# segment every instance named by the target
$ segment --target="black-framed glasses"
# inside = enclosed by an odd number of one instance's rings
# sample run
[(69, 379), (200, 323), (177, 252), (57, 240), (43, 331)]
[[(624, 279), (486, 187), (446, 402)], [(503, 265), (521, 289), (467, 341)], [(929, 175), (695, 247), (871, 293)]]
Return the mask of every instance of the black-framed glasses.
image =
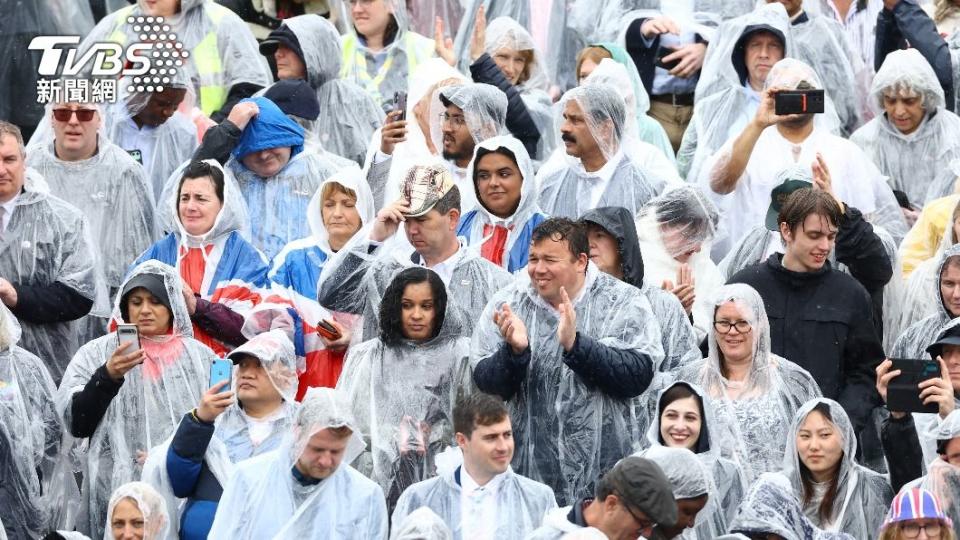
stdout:
[(933, 522), (922, 525), (915, 523), (907, 523), (900, 526), (900, 530), (903, 532), (903, 536), (907, 538), (917, 538), (919, 535), (922, 528), (928, 538), (939, 538), (941, 529), (941, 524), (938, 522)]
[(718, 320), (713, 323), (715, 330), (722, 334), (727, 334), (731, 332), (731, 329), (736, 329), (738, 333), (743, 334), (750, 332), (752, 328), (750, 322), (743, 320), (734, 321)]
[(92, 109), (79, 109), (75, 110), (67, 109), (53, 109), (53, 115), (56, 120), (62, 122), (68, 122), (75, 113), (79, 122), (88, 122), (93, 120), (96, 111)]
[(642, 531), (648, 529), (648, 528), (652, 530), (657, 528), (658, 524), (646, 518), (642, 518), (635, 514), (633, 510), (626, 504), (622, 502), (622, 496), (618, 495), (621, 500), (621, 505), (631, 516), (639, 526), (639, 529)]

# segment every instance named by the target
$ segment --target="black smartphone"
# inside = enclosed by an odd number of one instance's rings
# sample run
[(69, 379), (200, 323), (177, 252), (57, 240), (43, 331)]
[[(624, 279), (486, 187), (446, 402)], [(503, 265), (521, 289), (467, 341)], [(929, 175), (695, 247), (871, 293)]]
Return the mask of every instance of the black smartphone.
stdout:
[(394, 121), (400, 121), (405, 120), (406, 115), (407, 101), (407, 92), (396, 91), (394, 95), (394, 99), (393, 108), (394, 111), (399, 111), (399, 115), (395, 117)]
[(935, 403), (924, 405), (920, 398), (918, 383), (941, 376), (940, 367), (937, 361), (925, 359), (891, 359), (892, 364), (891, 371), (900, 370), (901, 374), (890, 381), (887, 392), (887, 407), (889, 411), (904, 412), (937, 413), (939, 406)]
[(818, 114), (824, 112), (825, 98), (823, 89), (811, 89), (805, 90), (782, 91), (775, 94), (775, 113), (778, 115), (801, 114)]
[(664, 62), (664, 58), (677, 50), (660, 46), (658, 50), (656, 58), (655, 66), (663, 69), (669, 71), (673, 69), (678, 65), (680, 61), (679, 59), (668, 62)]

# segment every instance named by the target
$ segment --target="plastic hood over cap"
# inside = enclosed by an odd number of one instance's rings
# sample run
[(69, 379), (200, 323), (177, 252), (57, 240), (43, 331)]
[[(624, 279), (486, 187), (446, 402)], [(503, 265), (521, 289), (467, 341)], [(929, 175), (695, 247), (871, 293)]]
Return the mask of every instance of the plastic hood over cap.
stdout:
[(291, 159), (303, 150), (305, 133), (303, 128), (289, 118), (269, 99), (262, 97), (244, 99), (240, 102), (252, 102), (258, 106), (259, 114), (250, 121), (243, 131), (236, 147), (233, 151), (233, 156), (239, 160), (252, 153), (274, 148), (291, 147)]
[(765, 533), (778, 535), (785, 540), (856, 540), (848, 534), (827, 532), (817, 528), (804, 514), (788, 480), (778, 473), (767, 473), (758, 478), (746, 496), (735, 519), (730, 526), (730, 531), (736, 533)]
[(943, 90), (933, 69), (924, 57), (915, 49), (907, 49), (890, 52), (886, 57), (880, 69), (876, 72), (870, 90), (870, 96), (878, 114), (883, 112), (883, 94), (895, 94), (902, 97), (918, 94), (922, 97), (924, 108), (928, 113), (937, 109), (945, 107), (945, 99)]
[(342, 60), (342, 49), (339, 35), (332, 23), (317, 14), (308, 14), (284, 19), (283, 24), (289, 28), (295, 35), (300, 45), (304, 55), (303, 59), (307, 72), (307, 79), (311, 86), (316, 89), (328, 82), (337, 78), (341, 68)]
[[(298, 358), (295, 353), (293, 344), (282, 330), (276, 329), (256, 336), (231, 352), (227, 357), (237, 363), (246, 355), (251, 356), (259, 360), (270, 381), (286, 402), (294, 402), (298, 386), (298, 374), (303, 371), (303, 366), (298, 365)], [(239, 371), (234, 369), (235, 379)]]
[(374, 208), (373, 197), (368, 183), (359, 168), (351, 166), (340, 169), (331, 176), (323, 180), (309, 203), (307, 214), (307, 218), (312, 236), (317, 245), (326, 253), (332, 253), (329, 244), (329, 234), (323, 222), (323, 191), (328, 184), (335, 183), (353, 191), (356, 195), (356, 209), (359, 215), (361, 223), (361, 231), (366, 226), (372, 224), (376, 213)]
[(143, 482), (130, 482), (119, 487), (112, 495), (109, 502), (104, 534), (104, 540), (114, 540), (111, 523), (114, 511), (117, 505), (124, 500), (132, 501), (143, 518), (143, 540), (161, 540), (166, 538), (171, 525), (164, 499), (151, 485)]
[(431, 131), (435, 147), (439, 149), (443, 147), (443, 136), (440, 116), (446, 109), (443, 103), (444, 98), (463, 111), (466, 123), (475, 143), (495, 136), (504, 132), (508, 103), (506, 95), (497, 88), (489, 84), (477, 83), (460, 84), (439, 89), (439, 109), (436, 114), (431, 116)]

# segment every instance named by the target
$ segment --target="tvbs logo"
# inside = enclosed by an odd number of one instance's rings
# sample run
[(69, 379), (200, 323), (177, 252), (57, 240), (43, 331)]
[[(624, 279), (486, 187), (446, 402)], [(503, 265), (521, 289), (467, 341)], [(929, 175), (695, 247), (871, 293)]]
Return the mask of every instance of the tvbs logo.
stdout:
[(29, 49), (42, 51), (38, 72), (41, 77), (75, 77), (79, 75), (87, 75), (98, 78), (111, 77), (123, 77), (140, 86), (134, 89), (140, 91), (162, 91), (163, 83), (169, 83), (189, 55), (162, 17), (131, 16), (125, 21), (139, 39), (125, 46), (112, 42), (94, 42), (82, 54), (77, 50), (81, 39), (77, 36), (37, 36), (29, 43)]

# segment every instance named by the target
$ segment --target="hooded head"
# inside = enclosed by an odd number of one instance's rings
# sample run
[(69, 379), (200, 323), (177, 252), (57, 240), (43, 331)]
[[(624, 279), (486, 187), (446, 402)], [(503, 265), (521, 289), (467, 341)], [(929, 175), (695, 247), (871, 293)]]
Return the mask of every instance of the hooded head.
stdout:
[(657, 464), (669, 481), (672, 489), (673, 497), (677, 503), (678, 517), (676, 524), (671, 527), (663, 525), (665, 537), (673, 537), (706, 521), (719, 507), (718, 494), (712, 478), (712, 474), (694, 453), (684, 448), (673, 448), (661, 446), (655, 446), (644, 451), (641, 455)]
[[(210, 243), (234, 231), (244, 232), (247, 226), (247, 208), (232, 173), (214, 160), (206, 160), (199, 162), (192, 162), (185, 163), (172, 173), (166, 184), (160, 198), (161, 204), (157, 219), (163, 231), (178, 233), (182, 244), (188, 247), (199, 247)], [(183, 220), (200, 219), (196, 214), (209, 214), (213, 209), (193, 208), (198, 194), (203, 194), (203, 206), (220, 207), (207, 231), (192, 235), (185, 226)], [(205, 215), (204, 221), (209, 222), (209, 216)], [(222, 182), (215, 180), (218, 175)]]
[(442, 152), (444, 159), (467, 162), (472, 155), (475, 145), (480, 141), (496, 136), (505, 130), (507, 106), (507, 97), (502, 91), (491, 85), (479, 83), (469, 83), (461, 85), (449, 86), (440, 89), (438, 95), (440, 106), (431, 120), (431, 132), (435, 147)]
[(139, 288), (147, 290), (167, 308), (171, 315), (171, 333), (173, 337), (193, 337), (193, 328), (182, 293), (182, 280), (177, 269), (156, 260), (147, 260), (136, 266), (130, 273), (117, 294), (114, 305), (113, 318), (116, 322), (130, 322), (128, 308), (124, 299)]
[(330, 244), (330, 232), (324, 221), (330, 222), (336, 233), (349, 226), (351, 219), (342, 215), (338, 210), (335, 199), (342, 195), (347, 199), (353, 199), (353, 206), (359, 218), (359, 226), (361, 230), (365, 226), (372, 224), (375, 216), (373, 197), (368, 183), (361, 170), (353, 165), (339, 170), (329, 177), (323, 180), (308, 205), (307, 217), (314, 242), (326, 253), (333, 253)]
[(742, 393), (765, 392), (769, 390), (769, 371), (771, 359), (771, 347), (770, 328), (763, 300), (755, 289), (746, 284), (727, 284), (716, 290), (713, 302), (713, 326), (708, 333), (709, 355), (707, 360), (710, 372), (708, 390), (722, 390), (725, 386), (727, 369), (724, 360), (728, 359), (740, 361), (750, 359), (750, 369)]
[(509, 81), (513, 84), (525, 88), (535, 88), (545, 91), (550, 84), (542, 62), (542, 56), (536, 46), (531, 35), (525, 28), (512, 18), (505, 16), (501, 16), (494, 19), (488, 23), (485, 35), (484, 51), (490, 55)]
[(574, 88), (566, 92), (556, 107), (556, 122), (560, 139), (559, 146), (564, 147), (567, 155), (581, 160), (598, 152), (608, 162), (619, 151), (624, 134), (626, 122), (626, 106), (623, 99), (615, 88), (602, 84), (592, 84)]
[(259, 107), (259, 114), (250, 121), (243, 131), (237, 145), (233, 151), (234, 158), (243, 162), (244, 166), (259, 176), (267, 178), (275, 175), (287, 165), (291, 159), (303, 150), (305, 132), (303, 128), (284, 114), (273, 102), (263, 97), (245, 99), (240, 102), (251, 101)]
[[(719, 458), (721, 449), (719, 444), (715, 443), (715, 435), (710, 426), (716, 426), (713, 405), (709, 398), (698, 385), (681, 381), (672, 384), (660, 391), (657, 400), (656, 416), (652, 421), (647, 433), (648, 442), (655, 446), (685, 447), (697, 454), (710, 454)], [(665, 419), (665, 414), (670, 416)]]
[(467, 170), (467, 176), (472, 179), (480, 211), (486, 213), (490, 222), (504, 222), (517, 225), (539, 209), (533, 192), (536, 184), (532, 160), (521, 142), (509, 135), (493, 137), (482, 141), (475, 146), (473, 156)]
[(588, 234), (590, 238), (590, 260), (599, 267), (607, 266), (613, 262), (608, 249), (604, 241), (596, 236), (598, 232), (604, 233), (615, 240), (617, 252), (624, 281), (638, 288), (643, 288), (644, 265), (633, 216), (630, 211), (622, 207), (601, 207), (590, 211), (581, 218), (588, 228)]
[(666, 192), (651, 200), (641, 209), (637, 222), (638, 232), (647, 243), (651, 240), (651, 236), (658, 240), (669, 257), (680, 263), (687, 263), (696, 254), (702, 251), (709, 252), (709, 245), (717, 236), (719, 221), (719, 212), (712, 202), (696, 187), (689, 185), (681, 185)]
[(164, 498), (149, 484), (142, 482), (131, 482), (118, 487), (111, 496), (108, 507), (104, 539), (110, 540), (133, 537), (138, 537), (147, 540), (161, 540), (167, 537), (167, 531), (170, 526), (170, 521)]
[(960, 316), (960, 244), (949, 247), (943, 252), (938, 266), (937, 279), (935, 283), (936, 290), (931, 292), (935, 293), (935, 298), (939, 299), (940, 312), (947, 321)]
[(769, 72), (773, 65), (785, 56), (786, 40), (784, 33), (779, 29), (769, 24), (760, 23), (747, 26), (741, 34), (734, 47), (731, 60), (742, 85), (750, 83), (756, 87), (763, 85)]
[(902, 134), (906, 135), (915, 132), (925, 117), (945, 106), (944, 92), (933, 69), (924, 57), (915, 49), (893, 51), (885, 59), (883, 64), (874, 77), (870, 91), (873, 106), (878, 113), (884, 113), (888, 122)]
[(306, 79), (315, 90), (327, 82), (338, 78), (342, 62), (342, 48), (339, 33), (330, 21), (316, 14), (308, 14), (285, 19), (280, 28), (271, 32), (267, 39), (260, 46), (260, 52), (269, 58), (274, 58), (280, 44), (297, 56), (306, 69)]
[(342, 393), (330, 388), (309, 388), (302, 401), (294, 422), (289, 448), (291, 464), (304, 476), (318, 480), (323, 480), (334, 474), (342, 467), (347, 466), (363, 452), (365, 445), (360, 428), (354, 417), (350, 404)]
[[(297, 392), (299, 382), (298, 375), (303, 372), (305, 367), (296, 355), (293, 344), (282, 330), (276, 329), (256, 336), (229, 353), (226, 358), (239, 365), (247, 357), (251, 357), (257, 360), (272, 385), (284, 400), (289, 403), (293, 403)], [(238, 384), (242, 383), (242, 375), (239, 369), (233, 369), (233, 388), (238, 391)]]

